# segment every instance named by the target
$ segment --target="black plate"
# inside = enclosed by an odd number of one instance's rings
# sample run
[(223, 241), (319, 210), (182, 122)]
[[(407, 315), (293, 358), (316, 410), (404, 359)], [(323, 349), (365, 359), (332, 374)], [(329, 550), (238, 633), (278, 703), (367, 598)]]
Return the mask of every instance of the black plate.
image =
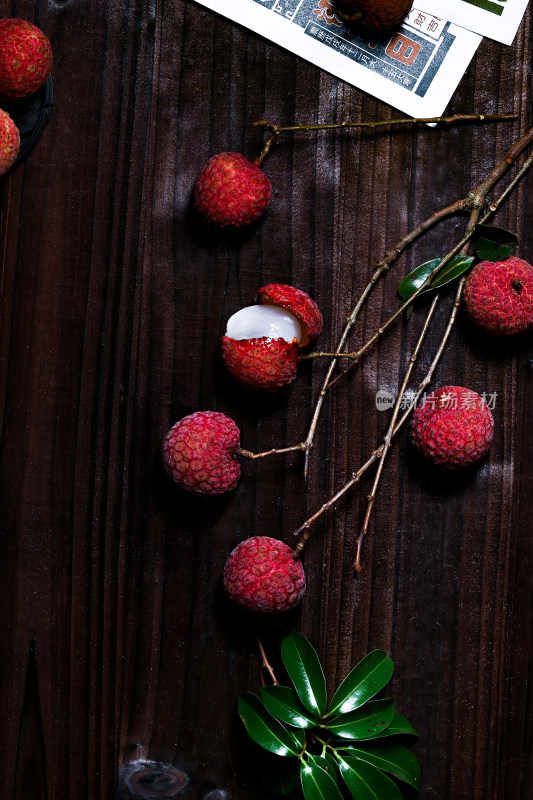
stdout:
[(36, 144), (51, 116), (53, 103), (53, 82), (51, 76), (45, 85), (36, 93), (25, 99), (13, 101), (0, 100), (0, 107), (9, 114), (19, 129), (21, 142), (19, 153), (16, 160), (15, 165), (26, 157)]

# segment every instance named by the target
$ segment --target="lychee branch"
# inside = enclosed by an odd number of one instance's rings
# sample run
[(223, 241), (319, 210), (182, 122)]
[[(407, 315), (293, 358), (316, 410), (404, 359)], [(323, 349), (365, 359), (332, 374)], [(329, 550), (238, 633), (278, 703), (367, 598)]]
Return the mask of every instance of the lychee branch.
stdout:
[(266, 139), (262, 150), (255, 162), (259, 166), (268, 154), (274, 141), (283, 133), (306, 132), (325, 130), (356, 128), (362, 129), (366, 128), (373, 129), (397, 125), (416, 125), (439, 124), (448, 126), (465, 122), (491, 122), (510, 121), (518, 118), (517, 114), (458, 114), (446, 117), (416, 118), (401, 118), (389, 120), (359, 121), (343, 121), (339, 123), (307, 124), (287, 126), (280, 126), (263, 119), (253, 122), (254, 127), (262, 127), (271, 131), (271, 135)]
[(360, 556), (362, 541), (367, 532), (386, 458), (389, 451), (404, 395), (421, 348), (429, 328), (430, 323), (439, 301), (438, 293), (434, 298), (426, 316), (421, 332), (411, 356), (401, 384), (387, 431), (384, 440), (371, 492), (368, 498), (368, 504), (362, 528), (357, 541), (357, 552), (354, 567), (359, 572), (361, 568)]
[[(403, 237), (396, 245), (387, 252), (376, 268), (349, 317), (334, 353), (315, 352), (302, 357), (302, 359), (324, 357), (332, 358), (326, 374), (313, 416), (308, 436), (305, 442), (306, 456), (311, 448), (320, 412), (327, 389), (338, 358), (343, 357), (348, 358), (355, 363), (359, 361), (364, 352), (378, 340), (389, 327), (431, 283), (457, 253), (468, 244), (474, 233), (474, 228), (468, 225), (464, 236), (427, 277), (423, 284), (402, 304), (358, 350), (347, 353), (341, 352), (347, 338), (366, 299), (382, 275), (408, 246), (435, 224), (456, 213), (478, 209), (482, 209), (489, 191), (511, 167), (524, 150), (533, 140), (533, 127), (509, 148), (506, 155), (480, 184), (465, 197), (436, 212)], [(533, 154), (531, 154), (500, 196), (491, 203), (487, 211), (480, 220), (484, 224), (496, 211), (532, 165)]]
[[(364, 522), (357, 541), (357, 551), (354, 568), (360, 570), (360, 556), (363, 539), (367, 531), (386, 456), (394, 437), (408, 418), (431, 379), (444, 350), (455, 322), (465, 280), (464, 275), (459, 282), (447, 326), (429, 369), (421, 383), (409, 407), (397, 423), (403, 397), (415, 363), (438, 301), (438, 295), (434, 300), (429, 310), (420, 335), (406, 370), (384, 441), (343, 487), (295, 531), (295, 536), (302, 535), (295, 548), (297, 556), (303, 550), (309, 537), (311, 525), (326, 511), (332, 508), (339, 499), (356, 484), (367, 470), (376, 460), (380, 462), (369, 498)], [(477, 225), (488, 192), (506, 172), (533, 139), (533, 127), (511, 147), (505, 156), (483, 182), (463, 200), (457, 202), (461, 209), (470, 207), (470, 215), (465, 234), (458, 244), (452, 249), (414, 294), (393, 314), (355, 355), (357, 360), (368, 346), (378, 338), (393, 320), (397, 318), (431, 282), (435, 276), (455, 254), (461, 250), (465, 251)], [(500, 206), (533, 164), (533, 152), (525, 161), (515, 176), (501, 193), (490, 205), (488, 210), (481, 218), (481, 223), (485, 222)], [(313, 434), (316, 427), (319, 413), (339, 352), (336, 352), (327, 372), (313, 420)], [(354, 310), (342, 335), (337, 351), (341, 349), (352, 325), (350, 321), (355, 312), (360, 310), (361, 298)], [(374, 284), (372, 278), (363, 293), (365, 298)], [(312, 442), (308, 439), (309, 448)]]
[[(452, 330), (459, 308), (464, 280), (462, 277), (457, 289), (449, 319), (440, 344), (425, 376), (419, 384), (410, 404), (394, 427), (391, 436), (391, 443), (402, 428), (416, 406), (426, 388), (431, 381), (435, 370), (441, 358)], [(302, 535), (294, 549), (297, 556), (301, 553), (308, 541), (312, 524), (324, 513), (332, 508), (340, 498), (346, 494), (353, 486), (357, 484), (369, 468), (382, 456), (385, 446), (385, 442), (375, 449), (368, 459), (340, 490), (325, 503), (294, 532), (294, 536)], [(357, 545), (359, 554), (363, 538), (359, 536)]]

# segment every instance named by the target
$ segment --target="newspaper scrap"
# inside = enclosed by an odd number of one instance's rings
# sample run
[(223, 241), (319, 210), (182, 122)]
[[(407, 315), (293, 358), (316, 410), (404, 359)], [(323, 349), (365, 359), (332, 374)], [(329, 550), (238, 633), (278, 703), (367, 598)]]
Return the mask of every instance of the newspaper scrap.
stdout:
[(511, 44), (525, 12), (529, 0), (424, 0), (424, 7), (426, 11), (438, 15), (445, 15), (447, 19), (463, 27), (507, 45)]
[(423, 118), (441, 116), (481, 41), (481, 36), (425, 11), (413, 9), (397, 31), (387, 41), (371, 42), (359, 37), (337, 16), (330, 0), (213, 0), (196, 0), (201, 4), (256, 32), (325, 70), (411, 116)]

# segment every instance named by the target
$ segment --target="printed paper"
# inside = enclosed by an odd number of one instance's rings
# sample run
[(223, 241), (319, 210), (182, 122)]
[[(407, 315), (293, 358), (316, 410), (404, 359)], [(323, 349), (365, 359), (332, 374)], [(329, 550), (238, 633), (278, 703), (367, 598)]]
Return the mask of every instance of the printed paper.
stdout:
[(334, 12), (330, 0), (197, 0), (203, 5), (245, 26), (338, 77), (413, 117), (432, 117), (441, 115), (472, 58), (481, 40), (480, 36), (431, 13), (413, 9), (398, 31), (382, 42), (370, 42), (356, 35)]

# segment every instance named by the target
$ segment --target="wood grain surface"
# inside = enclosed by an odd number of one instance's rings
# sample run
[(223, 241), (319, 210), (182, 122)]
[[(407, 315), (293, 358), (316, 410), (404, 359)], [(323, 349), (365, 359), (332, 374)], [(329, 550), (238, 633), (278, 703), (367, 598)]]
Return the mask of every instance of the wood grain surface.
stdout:
[[(473, 331), (461, 312), (433, 385), (460, 384), (495, 395), (495, 435), (488, 458), (465, 476), (434, 474), (414, 456), (404, 431), (392, 448), (363, 552), (363, 571), (356, 576), (351, 565), (371, 483), (368, 477), (315, 526), (303, 557), (309, 587), (299, 610), (271, 622), (252, 622), (236, 615), (222, 595), (221, 572), (230, 549), (249, 535), (272, 535), (294, 544), (294, 530), (343, 484), (382, 439), (389, 415), (375, 409), (376, 390), (396, 391), (429, 302), (420, 301), (408, 323), (399, 321), (367, 356), (328, 391), (306, 482), (300, 453), (246, 463), (236, 492), (208, 502), (181, 494), (163, 473), (160, 441), (173, 421), (199, 408), (223, 411), (238, 422), (244, 447), (257, 451), (299, 442), (305, 435), (327, 363), (304, 361), (295, 384), (277, 395), (257, 396), (238, 388), (222, 366), (219, 345), (227, 318), (268, 282), (292, 283), (314, 296), (326, 322), (318, 347), (334, 349), (348, 314), (382, 254), (409, 229), (480, 182), (518, 136), (532, 125), (532, 18), (529, 9), (511, 48), (484, 39), (446, 112), (517, 113), (516, 122), (373, 132), (322, 132), (281, 138), (264, 164), (276, 194), (263, 223), (246, 232), (225, 235), (204, 229), (190, 207), (195, 175), (213, 153), (234, 149), (254, 158), (264, 138), (251, 122), (264, 116), (279, 124), (393, 118), (399, 112), (189, 0), (0, 0), (0, 15), (32, 19), (49, 35), (54, 53), (54, 107), (50, 122), (32, 153), (0, 181), (0, 408), (2, 711), (0, 797), (4, 800), (117, 798), (120, 765), (143, 759), (176, 767), (190, 779), (178, 797), (199, 798), (213, 788), (236, 800), (267, 798), (255, 778), (256, 748), (247, 742), (236, 708), (239, 693), (259, 687), (258, 630), (277, 669), (281, 637), (294, 629), (311, 638), (326, 666), (330, 690), (370, 648), (387, 649), (396, 664), (390, 692), (421, 735), (414, 749), (424, 770), (420, 800), (526, 800), (532, 793), (531, 625), (533, 478), (533, 360), (530, 336), (517, 343), (488, 341)], [(396, 287), (407, 270), (446, 252), (464, 230), (465, 216), (443, 223), (414, 245), (376, 288), (349, 341), (356, 346), (398, 305)], [(494, 221), (518, 233), (522, 257), (533, 261), (533, 180), (523, 179)], [(453, 293), (443, 292), (442, 305), (414, 373), (415, 384), (423, 376), (444, 328)]]

